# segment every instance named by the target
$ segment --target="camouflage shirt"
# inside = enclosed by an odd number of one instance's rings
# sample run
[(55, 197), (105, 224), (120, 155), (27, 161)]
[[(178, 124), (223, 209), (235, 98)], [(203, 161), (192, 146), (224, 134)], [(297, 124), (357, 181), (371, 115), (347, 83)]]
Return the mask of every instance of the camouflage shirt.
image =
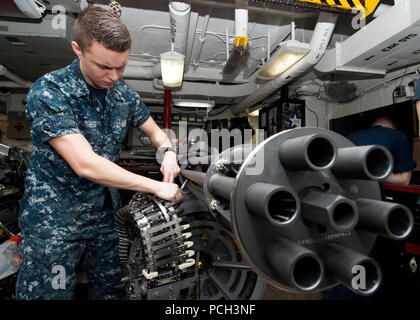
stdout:
[[(125, 137), (129, 125), (135, 127), (142, 125), (151, 114), (141, 100), (138, 94), (119, 81), (107, 91), (104, 108), (100, 103), (95, 94), (89, 90), (80, 69), (78, 58), (72, 64), (62, 69), (46, 74), (33, 84), (27, 98), (26, 115), (31, 123), (31, 133), (34, 149), (30, 159), (19, 216), (19, 225), (22, 231), (44, 238), (55, 237), (59, 239), (77, 239), (95, 237), (98, 232), (109, 232), (113, 225), (113, 219), (101, 216), (101, 210), (104, 203), (106, 187), (78, 176), (67, 163), (47, 141), (53, 138), (69, 134), (81, 133), (90, 144), (95, 153), (114, 162), (119, 159), (120, 146)], [(118, 189), (108, 188), (111, 196), (114, 212), (120, 207)]]

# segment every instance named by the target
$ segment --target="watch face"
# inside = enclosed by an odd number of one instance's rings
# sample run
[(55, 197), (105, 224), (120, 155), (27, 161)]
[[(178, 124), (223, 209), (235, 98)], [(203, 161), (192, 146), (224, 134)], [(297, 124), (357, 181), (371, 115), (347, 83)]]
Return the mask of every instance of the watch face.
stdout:
[(150, 139), (146, 134), (142, 133), (139, 135), (139, 139), (142, 145), (146, 146), (150, 146), (152, 144)]

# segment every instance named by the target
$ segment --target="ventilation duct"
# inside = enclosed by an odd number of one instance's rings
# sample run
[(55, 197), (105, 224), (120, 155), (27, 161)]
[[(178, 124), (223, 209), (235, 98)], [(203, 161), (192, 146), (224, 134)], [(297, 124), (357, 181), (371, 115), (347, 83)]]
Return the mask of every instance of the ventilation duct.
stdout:
[(33, 84), (19, 77), (13, 73), (8, 70), (7, 68), (2, 65), (0, 65), (0, 76), (4, 76), (11, 80), (12, 82), (7, 81), (7, 82), (2, 81), (2, 86), (13, 87), (29, 87)]
[(38, 4), (39, 2), (32, 0), (13, 0), (16, 5), (25, 16), (32, 19), (40, 19), (45, 11), (45, 6), (40, 7)]
[(328, 96), (330, 98), (338, 102), (343, 101), (347, 101), (356, 97), (357, 86), (355, 84), (347, 82), (348, 81), (339, 81), (335, 82), (331, 82), (325, 86), (325, 92)]
[(327, 73), (336, 71), (341, 72), (350, 72), (370, 74), (378, 74), (385, 75), (387, 71), (404, 67), (408, 65), (420, 62), (420, 52), (419, 48), (420, 34), (420, 1), (416, 0), (406, 0), (402, 1), (396, 1), (394, 6), (390, 7), (378, 17), (365, 26), (341, 43), (337, 42), (335, 48), (327, 51), (315, 68), (317, 71)]

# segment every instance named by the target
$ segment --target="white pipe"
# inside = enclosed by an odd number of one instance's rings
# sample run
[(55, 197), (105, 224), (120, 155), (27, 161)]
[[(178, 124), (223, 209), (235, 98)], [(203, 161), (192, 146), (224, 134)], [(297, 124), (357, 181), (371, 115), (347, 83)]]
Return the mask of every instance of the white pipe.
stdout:
[(324, 53), (331, 38), (335, 25), (337, 19), (337, 15), (325, 12), (321, 12), (314, 30), (310, 44), (311, 51), (300, 61), (276, 78), (266, 83), (240, 103), (232, 107), (232, 111), (236, 116), (242, 111), (262, 100), (288, 83), (293, 80), (312, 67), (320, 60)]
[(165, 91), (165, 88), (162, 83), (159, 82), (159, 79), (155, 78), (152, 83), (153, 83), (153, 88), (157, 90), (164, 91)]
[(128, 79), (152, 79), (156, 78), (161, 77), (161, 68), (160, 63), (154, 64), (156, 65), (150, 66), (137, 65), (134, 63), (128, 63), (123, 74), (123, 78)]
[[(235, 99), (239, 97), (244, 97), (250, 94), (256, 90), (256, 86), (255, 82), (233, 85), (224, 85), (212, 83), (209, 83), (204, 86), (200, 83), (184, 81), (181, 89), (175, 91), (174, 94), (180, 95), (197, 96), (205, 95), (205, 96)], [(159, 81), (155, 80), (152, 82), (149, 80), (133, 80), (127, 79), (125, 82), (129, 87), (136, 91), (154, 93), (161, 93), (163, 87)]]
[(226, 47), (226, 62), (229, 58), (229, 40), (228, 27), (226, 26), (225, 40), (226, 44), (225, 49)]
[(19, 77), (13, 73), (8, 70), (5, 66), (1, 65), (0, 66), (0, 76), (2, 76), (3, 75), (11, 80), (22, 87), (29, 87), (33, 84)]
[[(235, 43), (233, 49), (237, 46), (236, 40), (239, 38), (248, 38), (247, 26), (248, 24), (248, 0), (235, 0)], [(229, 77), (236, 77), (240, 70), (237, 67), (240, 60), (231, 58), (233, 55), (238, 53), (237, 50), (232, 50), (229, 55), (228, 47), (230, 46), (226, 42), (226, 52), (227, 56), (226, 59), (226, 63), (223, 69), (223, 74), (229, 74)]]
[(14, 1), (16, 5), (20, 10), (23, 13), (29, 18), (34, 19), (39, 19), (42, 17), (42, 13), (46, 10), (45, 6), (43, 6), (43, 8), (39, 7), (35, 1), (31, 0), (14, 0)]
[(248, 36), (247, 32), (248, 16), (248, 1), (246, 0), (236, 0), (235, 3), (235, 38), (242, 37), (246, 37)]
[(248, 15), (248, 11), (243, 9), (236, 9), (235, 12), (235, 38), (240, 37), (247, 37), (247, 31)]
[(192, 53), (194, 48), (194, 43), (197, 26), (199, 15), (198, 17), (198, 13), (194, 12), (193, 11), (190, 15), (190, 24), (187, 41), (187, 46), (185, 58), (185, 67), (184, 72), (188, 72), (191, 60)]
[(392, 7), (391, 5), (381, 4), (379, 4), (379, 5), (375, 11), (373, 15), (373, 18), (376, 18), (380, 16), (381, 15), (390, 8)]
[(191, 7), (189, 4), (181, 2), (176, 2), (174, 1), (169, 3), (170, 24), (171, 30), (171, 41), (174, 45), (174, 51), (183, 55), (185, 55), (189, 28), (189, 24)]
[(296, 26), (294, 21), (292, 21), (291, 24), (291, 40), (295, 40), (295, 30)]
[(193, 62), (194, 66), (194, 70), (195, 69), (197, 68), (199, 64), (199, 60), (201, 55), (202, 50), (206, 35), (206, 33), (208, 26), (210, 16), (208, 15), (206, 15), (204, 19), (202, 30), (201, 34), (199, 38), (199, 47)]
[(333, 14), (329, 14), (324, 12), (325, 13), (321, 13), (313, 33), (310, 43), (310, 47), (311, 49), (308, 55), (303, 59), (309, 63), (309, 64), (314, 65), (321, 59), (326, 50), (331, 38), (335, 25), (338, 16)]
[[(284, 17), (292, 19), (302, 19), (316, 17), (316, 12), (310, 12), (312, 11), (304, 12), (298, 12), (280, 11), (282, 10), (268, 8), (267, 6), (249, 6), (248, 9), (249, 12), (260, 14), (262, 16), (269, 15), (273, 15), (276, 17)], [(235, 4), (230, 1), (224, 1), (202, 0), (190, 0), (191, 3), (212, 8), (216, 10), (220, 9), (221, 10), (227, 10), (235, 8), (237, 4)]]

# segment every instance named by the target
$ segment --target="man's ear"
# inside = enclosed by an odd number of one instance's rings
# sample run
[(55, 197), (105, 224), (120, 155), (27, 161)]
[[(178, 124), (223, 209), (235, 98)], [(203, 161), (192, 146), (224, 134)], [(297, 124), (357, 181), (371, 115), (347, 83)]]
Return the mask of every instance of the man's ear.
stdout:
[(78, 44), (76, 43), (78, 42), (72, 41), (71, 44), (73, 50), (78, 58), (80, 58), (82, 54), (82, 52)]

